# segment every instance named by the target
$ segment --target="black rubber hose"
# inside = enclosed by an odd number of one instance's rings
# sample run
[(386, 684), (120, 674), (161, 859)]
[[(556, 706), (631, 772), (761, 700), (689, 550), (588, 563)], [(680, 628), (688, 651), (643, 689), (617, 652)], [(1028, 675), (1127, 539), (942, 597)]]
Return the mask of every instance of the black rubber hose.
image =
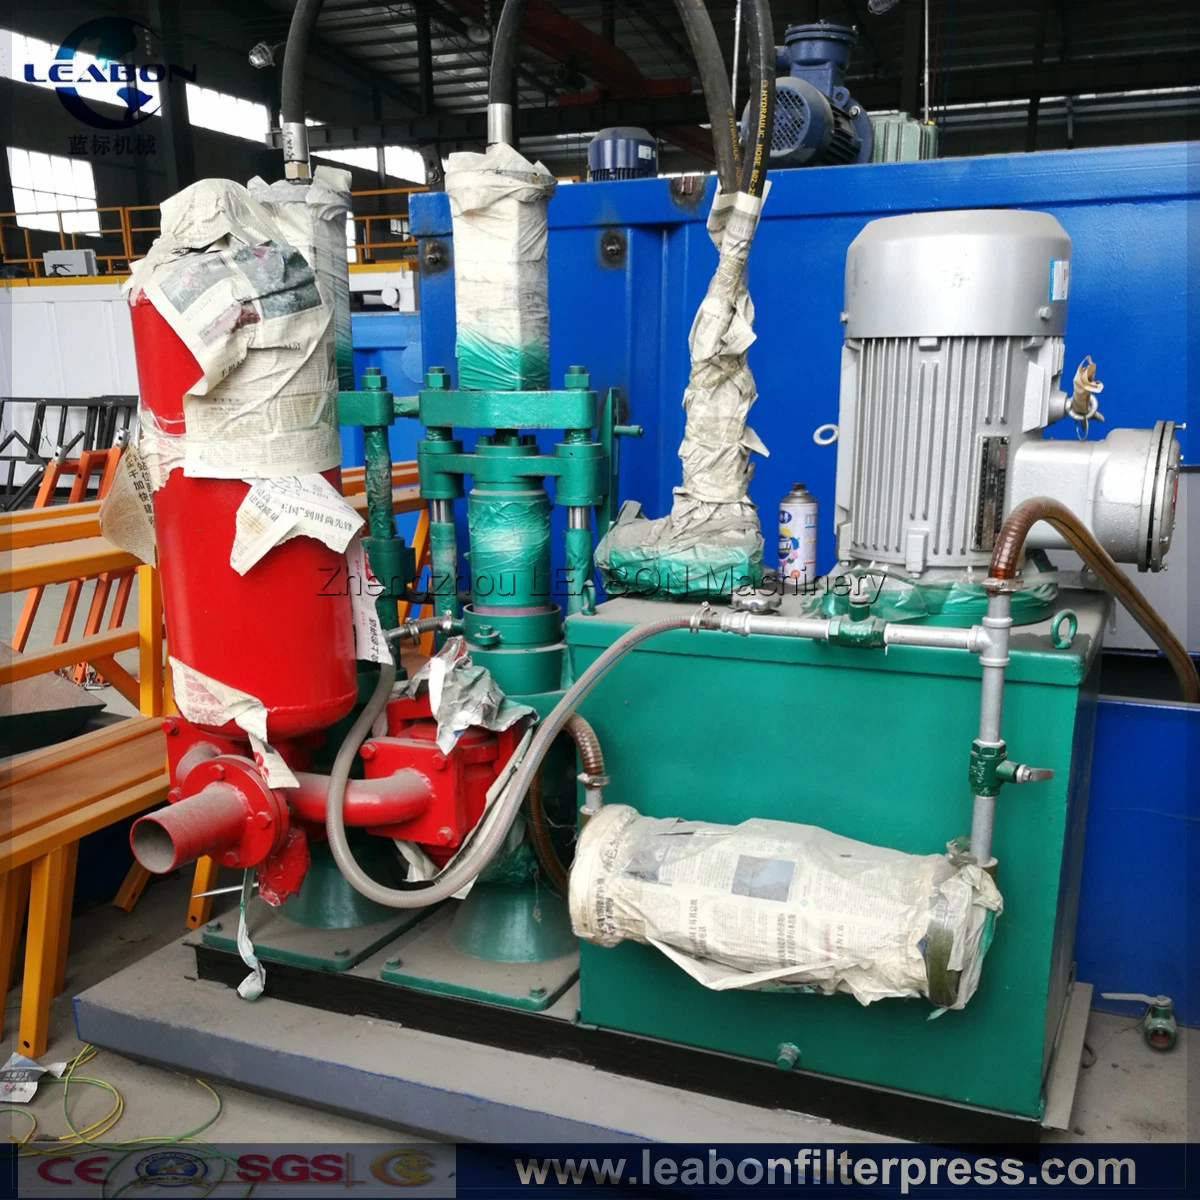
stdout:
[(283, 123), (305, 123), (304, 88), (308, 49), (324, 0), (297, 0), (293, 13), (285, 48), (281, 80), (281, 118)]
[(676, 5), (696, 62), (711, 124), (714, 154), (721, 190), (727, 194), (738, 190), (739, 140), (725, 61), (709, 15), (703, 0), (676, 0)]
[(514, 102), (519, 33), (527, 0), (506, 0), (494, 33), (489, 78), (488, 103), (510, 105)]
[(739, 190), (756, 197), (762, 197), (765, 185), (775, 106), (775, 44), (769, 0), (750, 0), (746, 13), (747, 45), (751, 92), (746, 144), (740, 172)]

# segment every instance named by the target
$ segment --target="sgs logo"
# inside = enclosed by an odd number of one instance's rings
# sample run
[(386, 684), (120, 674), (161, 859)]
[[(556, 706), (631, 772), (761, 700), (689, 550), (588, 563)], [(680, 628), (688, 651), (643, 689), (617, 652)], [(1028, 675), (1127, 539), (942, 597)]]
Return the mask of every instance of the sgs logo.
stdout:
[(287, 1153), (274, 1156), (251, 1153), (241, 1155), (237, 1160), (237, 1178), (252, 1183), (264, 1183), (274, 1180), (284, 1182), (350, 1182), (349, 1156), (335, 1153), (322, 1153), (310, 1157), (296, 1153)]
[(433, 1159), (422, 1151), (410, 1148), (398, 1148), (377, 1157), (371, 1164), (370, 1170), (373, 1177), (381, 1182), (398, 1187), (417, 1187), (432, 1181), (434, 1176), (429, 1171), (435, 1164)]

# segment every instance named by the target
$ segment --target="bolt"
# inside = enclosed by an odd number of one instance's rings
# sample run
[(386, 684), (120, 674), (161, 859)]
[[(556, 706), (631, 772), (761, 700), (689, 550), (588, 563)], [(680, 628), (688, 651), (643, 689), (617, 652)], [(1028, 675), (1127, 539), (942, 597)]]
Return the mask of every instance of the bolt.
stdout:
[(590, 377), (585, 367), (580, 365), (572, 365), (567, 370), (564, 381), (565, 388), (571, 390), (587, 390), (590, 386)]
[(797, 1046), (791, 1043), (783, 1043), (777, 1048), (776, 1064), (779, 1069), (784, 1070), (790, 1069), (796, 1065), (800, 1058), (800, 1052)]
[(442, 263), (443, 257), (441, 247), (436, 243), (431, 243), (425, 248), (424, 260), (426, 265), (430, 267), (436, 267)]
[(350, 956), (351, 952), (349, 948), (343, 948), (345, 947), (334, 950), (334, 956), (338, 958), (345, 958)]
[(177, 786), (170, 789), (168, 793), (168, 801), (173, 804), (182, 799), (182, 791), (180, 787)]
[(273, 822), (273, 817), (267, 812), (261, 810), (255, 814), (255, 822), (261, 828), (268, 828)]
[(401, 964), (401, 960), (398, 958), (390, 958), (385, 961), (384, 966), (389, 969), (393, 969), (398, 968)]
[(426, 387), (431, 390), (449, 390), (449, 376), (444, 367), (438, 366), (432, 366), (426, 373), (425, 379)]
[(431, 760), (431, 764), (435, 770), (445, 770), (448, 765), (448, 758), (444, 755), (439, 753), (433, 756)]
[(360, 749), (360, 755), (365, 760), (371, 760), (377, 755), (378, 748), (376, 743), (369, 741), (364, 743)]
[(207, 932), (211, 932), (216, 933), (221, 931), (222, 927), (221, 921), (217, 920), (209, 921), (205, 928)]
[(442, 845), (446, 845), (450, 843), (453, 837), (453, 830), (449, 827), (441, 827), (437, 832), (435, 836), (436, 844)]
[(844, 324), (848, 323), (850, 314), (846, 311), (842, 311), (839, 315), (840, 322)]
[(861, 113), (861, 108), (857, 105), (853, 105), (849, 110), (849, 114), (851, 118), (857, 118)]
[(1046, 320), (1050, 319), (1052, 312), (1050, 305), (1044, 305), (1038, 309), (1038, 314), (1041, 319)]
[(213, 766), (213, 775), (216, 780), (224, 780), (226, 773), (224, 765), (220, 763), (215, 763)]
[(546, 995), (546, 988), (538, 986), (540, 987), (534, 987), (529, 990), (529, 996), (534, 999), (543, 999)]
[(179, 725), (177, 719), (170, 717), (166, 717), (161, 724), (161, 729), (166, 735), (171, 736), (178, 734), (179, 730)]

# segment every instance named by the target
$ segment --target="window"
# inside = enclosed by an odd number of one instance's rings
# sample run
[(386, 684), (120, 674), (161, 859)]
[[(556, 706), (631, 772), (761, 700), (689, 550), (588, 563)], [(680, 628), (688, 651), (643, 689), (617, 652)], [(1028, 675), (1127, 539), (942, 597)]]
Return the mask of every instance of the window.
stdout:
[(225, 134), (264, 143), (270, 133), (270, 118), (268, 108), (263, 104), (188, 83), (185, 87), (190, 124)]
[[(41, 88), (54, 89), (55, 85), (48, 77), (49, 68), (57, 57), (58, 47), (40, 39), (0, 28), (0, 76)], [(103, 71), (105, 67), (95, 56), (80, 52), (72, 60), (72, 75), (76, 81), (74, 85), (79, 95), (90, 102), (107, 104), (117, 107), (128, 107), (135, 102), (125, 94), (126, 85), (123, 81), (103, 80), (89, 80), (84, 77), (89, 67), (98, 67)], [(159, 83), (139, 78), (137, 82), (138, 95), (136, 102), (153, 114), (159, 107)], [(32, 67), (33, 80), (26, 77), (26, 66)]]
[(27, 228), (59, 232), (58, 212), (62, 213), (62, 230), (66, 233), (99, 234), (100, 227), (92, 165), (85, 159), (73, 158), (8, 147), (8, 160), (18, 224)]

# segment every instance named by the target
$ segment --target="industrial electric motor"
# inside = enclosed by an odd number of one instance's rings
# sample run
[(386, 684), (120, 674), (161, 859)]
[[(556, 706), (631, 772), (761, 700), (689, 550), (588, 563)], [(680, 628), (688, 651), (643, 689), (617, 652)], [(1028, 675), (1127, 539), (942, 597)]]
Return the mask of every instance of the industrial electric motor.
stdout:
[(853, 28), (819, 22), (815, 24), (790, 26), (785, 33), (785, 45), (776, 49), (776, 69), (789, 72), (776, 80), (775, 114), (769, 153), (770, 169), (811, 165), (824, 165), (871, 162), (873, 135), (870, 117), (845, 86), (844, 74), (858, 35)]
[(616, 126), (600, 130), (588, 145), (588, 179), (592, 182), (653, 177), (658, 173), (657, 144), (653, 135), (640, 127)]
[[(1047, 439), (1045, 427), (1073, 414), (1085, 432), (1089, 410), (1078, 411), (1076, 396), (1060, 390), (1071, 267), (1071, 239), (1050, 214), (1012, 210), (973, 210), (915, 214), (871, 221), (853, 242), (847, 256), (836, 497), (838, 552), (843, 561), (896, 565), (916, 576), (930, 569), (985, 569), (1003, 517), (1019, 502), (1036, 494), (1058, 498), (1084, 520), (1116, 560), (1156, 571), (1170, 543), (1180, 449), (1171, 422), (1158, 422), (1152, 430), (1118, 430), (1098, 441)], [(1029, 537), (1029, 546), (1062, 547), (1060, 535), (1043, 523)]]

